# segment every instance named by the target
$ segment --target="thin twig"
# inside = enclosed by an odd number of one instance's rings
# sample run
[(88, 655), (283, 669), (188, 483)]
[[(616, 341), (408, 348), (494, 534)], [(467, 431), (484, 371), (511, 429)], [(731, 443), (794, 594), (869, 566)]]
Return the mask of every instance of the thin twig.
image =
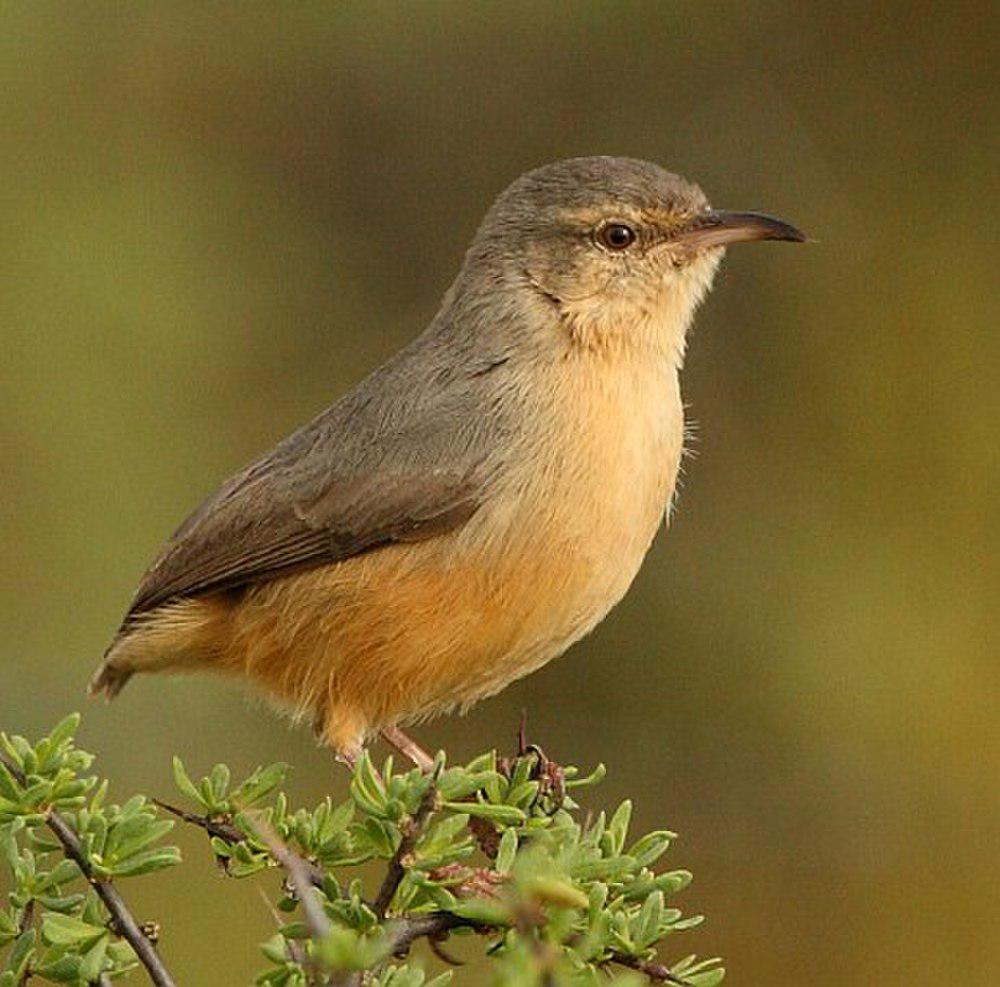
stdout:
[(251, 819), (247, 817), (248, 823), (273, 857), (285, 870), (294, 893), (302, 905), (305, 918), (314, 939), (324, 939), (331, 930), (332, 926), (323, 908), (312, 893), (313, 884), (308, 863), (285, 844), (269, 824), (263, 819)]
[(22, 935), (31, 926), (34, 916), (35, 899), (30, 897), (24, 907), (22, 914), (18, 923), (18, 936)]
[(389, 954), (398, 957), (405, 955), (415, 940), (424, 937), (435, 939), (452, 930), (459, 928), (470, 928), (482, 933), (492, 931), (489, 927), (446, 911), (412, 915), (389, 921), (386, 926)]
[(229, 844), (237, 843), (246, 839), (246, 835), (234, 825), (228, 822), (192, 813), (152, 797), (151, 801), (161, 809), (188, 823), (195, 825), (205, 830), (212, 837), (217, 837)]
[[(152, 944), (145, 936), (121, 895), (111, 881), (96, 877), (79, 837), (66, 820), (52, 807), (45, 812), (46, 823), (63, 847), (64, 855), (75, 862), (86, 880), (93, 888), (111, 915), (113, 930), (129, 943), (156, 987), (176, 987), (175, 983)], [(25, 775), (5, 757), (0, 759), (20, 785), (26, 785)]]
[(679, 977), (663, 965), (654, 961), (646, 961), (622, 954), (614, 953), (611, 958), (610, 962), (643, 973), (653, 981), (686, 986), (689, 982)]
[[(286, 949), (291, 961), (303, 967), (307, 965), (307, 958), (301, 945), (294, 939), (285, 938)], [(262, 901), (274, 920), (276, 927), (281, 928), (285, 923), (282, 917), (274, 907), (271, 901), (262, 889), (258, 886), (257, 890)]]
[(406, 866), (424, 827), (436, 804), (438, 790), (437, 784), (440, 768), (429, 778), (428, 786), (414, 815), (410, 820), (401, 826), (402, 835), (397, 849), (389, 863), (386, 874), (373, 905), (374, 912), (380, 920), (384, 918), (395, 894), (406, 875)]
[[(234, 824), (189, 812), (155, 798), (152, 798), (154, 804), (183, 821), (201, 828), (211, 837), (216, 837), (231, 845), (246, 841), (248, 836)], [(314, 887), (322, 887), (324, 879), (324, 871), (314, 862), (301, 857), (300, 859), (307, 869), (310, 882)]]
[[(30, 897), (24, 907), (22, 914), (18, 923), (18, 936), (22, 935), (31, 927), (34, 917), (35, 899)], [(28, 982), (32, 975), (31, 966), (29, 962), (26, 966), (21, 976), (18, 981), (18, 987), (24, 987)]]

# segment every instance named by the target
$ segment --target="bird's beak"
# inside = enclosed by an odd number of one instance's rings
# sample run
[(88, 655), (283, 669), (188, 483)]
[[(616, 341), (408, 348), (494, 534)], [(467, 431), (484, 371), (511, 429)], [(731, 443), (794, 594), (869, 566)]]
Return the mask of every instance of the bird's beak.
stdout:
[(802, 232), (782, 220), (762, 214), (750, 212), (733, 212), (710, 210), (696, 217), (671, 237), (669, 242), (692, 252), (715, 247), (723, 247), (733, 243), (763, 240), (780, 240), (796, 242), (803, 242), (807, 239)]

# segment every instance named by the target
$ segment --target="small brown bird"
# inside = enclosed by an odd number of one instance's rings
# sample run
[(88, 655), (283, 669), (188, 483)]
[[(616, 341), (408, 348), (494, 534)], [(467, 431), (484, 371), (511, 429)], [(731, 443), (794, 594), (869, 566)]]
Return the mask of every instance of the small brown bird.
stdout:
[(397, 725), (470, 705), (556, 657), (598, 623), (627, 591), (671, 502), (682, 452), (684, 421), (678, 380), (687, 329), (728, 244), (743, 241), (805, 239), (793, 226), (761, 214), (712, 211), (701, 189), (651, 163), (626, 158), (592, 157), (562, 161), (525, 174), (502, 193), (487, 214), (435, 318), (421, 335), (320, 416), (228, 481), (182, 524), (147, 573), (89, 689), (113, 698), (135, 672), (208, 669), (249, 678), (295, 716), (311, 716), (319, 737), (350, 761), (375, 731), (421, 760)]

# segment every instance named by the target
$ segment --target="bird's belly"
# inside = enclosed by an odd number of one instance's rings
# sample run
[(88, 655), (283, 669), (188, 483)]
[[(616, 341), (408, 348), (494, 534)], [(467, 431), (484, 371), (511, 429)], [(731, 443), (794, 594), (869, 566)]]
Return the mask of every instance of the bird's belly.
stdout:
[(473, 519), (456, 540), (467, 545), (468, 557), (483, 556), (482, 598), (489, 600), (489, 645), (480, 652), (474, 675), (467, 664), (462, 675), (471, 701), (498, 689), (555, 657), (599, 623), (626, 592), (637, 573), (673, 495), (683, 444), (683, 414), (678, 394), (668, 386), (649, 393), (647, 403), (631, 387), (604, 396), (608, 405), (596, 421), (565, 418), (566, 430), (557, 443), (544, 446), (558, 451), (554, 462), (526, 466), (523, 486)]
[(467, 706), (544, 664), (594, 627), (622, 597), (637, 572), (673, 492), (684, 432), (675, 376), (672, 389), (651, 395), (647, 407), (636, 406), (634, 388), (606, 393), (601, 428), (564, 407), (557, 419), (541, 423), (535, 452), (528, 446), (520, 469), (505, 471), (504, 480), (462, 529), (426, 542), (392, 546), (334, 565), (275, 580), (254, 590), (241, 608), (237, 626), (243, 669), (300, 709), (318, 711), (334, 742), (389, 724)]

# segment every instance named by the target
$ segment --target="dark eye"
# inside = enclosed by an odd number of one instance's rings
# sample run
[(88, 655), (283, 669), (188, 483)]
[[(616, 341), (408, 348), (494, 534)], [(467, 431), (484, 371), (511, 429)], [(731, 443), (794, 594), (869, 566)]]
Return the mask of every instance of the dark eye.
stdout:
[(598, 229), (597, 238), (601, 245), (612, 251), (621, 251), (632, 245), (636, 239), (636, 233), (630, 226), (620, 223), (610, 223)]

